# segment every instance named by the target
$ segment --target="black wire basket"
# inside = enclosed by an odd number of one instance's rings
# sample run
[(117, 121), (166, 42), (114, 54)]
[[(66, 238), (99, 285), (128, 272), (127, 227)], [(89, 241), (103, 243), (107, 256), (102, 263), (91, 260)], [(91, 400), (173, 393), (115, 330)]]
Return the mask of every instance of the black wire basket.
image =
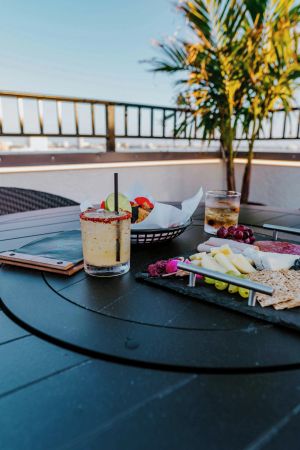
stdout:
[(169, 241), (174, 239), (180, 235), (191, 225), (192, 221), (190, 218), (184, 225), (174, 227), (157, 229), (147, 229), (131, 230), (131, 243), (138, 245), (146, 245), (160, 243)]

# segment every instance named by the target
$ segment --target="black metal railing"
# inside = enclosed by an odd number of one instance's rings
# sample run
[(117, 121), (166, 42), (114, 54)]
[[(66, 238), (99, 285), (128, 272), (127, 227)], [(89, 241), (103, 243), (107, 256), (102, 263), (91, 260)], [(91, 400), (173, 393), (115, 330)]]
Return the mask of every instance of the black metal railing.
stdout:
[[(106, 142), (106, 152), (112, 152), (116, 149), (116, 139), (127, 138), (193, 140), (204, 140), (203, 131), (199, 125), (197, 117), (193, 115), (192, 111), (180, 108), (130, 103), (105, 101), (94, 99), (34, 94), (5, 91), (0, 91), (0, 136), (29, 137), (43, 136), (47, 137), (86, 138), (104, 138)], [(279, 109), (271, 112), (269, 120), (265, 122), (263, 129), (259, 136), (260, 140), (300, 139), (300, 108), (296, 107), (288, 114)], [(236, 140), (245, 140), (247, 136), (237, 133)], [(181, 126), (184, 119), (189, 119), (189, 126)], [(15, 122), (15, 127), (9, 126), (7, 122)], [(219, 136), (215, 135), (212, 140), (218, 141)], [(67, 112), (63, 112), (64, 106), (69, 108)], [(52, 108), (52, 120), (48, 118)], [(31, 112), (26, 111), (30, 107)], [(35, 127), (31, 126), (35, 122)]]
[[(41, 136), (50, 137), (63, 137), (106, 138), (107, 151), (115, 151), (115, 138), (138, 138), (161, 139), (186, 139), (192, 137), (187, 135), (187, 129), (183, 133), (177, 134), (178, 117), (191, 112), (177, 108), (120, 102), (114, 102), (85, 98), (69, 97), (0, 91), (0, 136), (31, 137)], [(8, 98), (15, 101), (14, 121), (15, 125), (14, 129), (8, 129), (5, 125), (5, 108), (2, 101)], [(26, 102), (35, 102), (35, 113), (31, 112), (31, 119), (35, 115), (37, 126), (35, 130), (26, 129), (26, 119), (24, 106)], [(64, 104), (71, 105), (73, 112), (73, 131), (65, 131), (62, 109)], [(55, 130), (47, 128), (44, 108), (46, 104), (54, 106), (55, 114)], [(89, 122), (89, 131), (82, 131), (79, 116), (79, 109), (82, 105), (89, 109), (85, 112)], [(116, 109), (122, 116), (118, 121), (123, 123), (123, 133), (116, 130)], [(132, 110), (136, 112), (135, 118), (131, 117), (131, 122), (136, 121), (136, 131), (130, 131), (129, 120), (129, 114)], [(148, 132), (142, 130), (147, 127), (142, 117), (145, 112), (149, 112), (148, 125)], [(161, 132), (158, 131), (158, 119), (156, 115), (161, 115)], [(10, 112), (11, 118), (14, 113)]]

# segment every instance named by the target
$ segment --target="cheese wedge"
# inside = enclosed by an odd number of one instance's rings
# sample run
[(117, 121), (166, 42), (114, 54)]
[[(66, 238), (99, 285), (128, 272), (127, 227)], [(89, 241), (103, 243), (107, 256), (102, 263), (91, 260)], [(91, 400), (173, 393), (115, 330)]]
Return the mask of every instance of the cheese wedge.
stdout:
[(197, 253), (190, 256), (189, 258), (191, 261), (196, 260), (201, 260), (204, 255), (206, 255), (206, 252), (199, 252), (201, 253)]
[(245, 257), (241, 254), (231, 254), (233, 255), (229, 255), (228, 258), (233, 265), (242, 273), (245, 274), (257, 272), (256, 271), (254, 268)]
[(191, 260), (191, 264), (195, 265), (199, 267), (203, 266), (202, 265), (202, 260), (198, 259), (193, 259), (195, 260)]
[(240, 273), (238, 269), (234, 266), (228, 258), (227, 256), (226, 256), (222, 253), (217, 253), (214, 257), (215, 261), (224, 268), (226, 272), (231, 271), (237, 274), (238, 275), (240, 275)]
[(217, 272), (226, 273), (227, 270), (222, 265), (218, 264), (218, 263), (213, 257), (209, 255), (205, 255), (202, 259), (201, 262), (201, 266), (207, 269), (212, 270)]
[(247, 257), (253, 259), (255, 266), (258, 270), (275, 270), (290, 269), (293, 265), (295, 261), (299, 257), (296, 255), (284, 254), (280, 254), (269, 252), (256, 251), (255, 249), (247, 249), (243, 254)]
[(211, 250), (211, 255), (213, 256), (219, 253), (221, 253), (225, 255), (226, 256), (234, 254), (229, 246), (230, 245), (224, 245), (218, 248), (214, 249)]

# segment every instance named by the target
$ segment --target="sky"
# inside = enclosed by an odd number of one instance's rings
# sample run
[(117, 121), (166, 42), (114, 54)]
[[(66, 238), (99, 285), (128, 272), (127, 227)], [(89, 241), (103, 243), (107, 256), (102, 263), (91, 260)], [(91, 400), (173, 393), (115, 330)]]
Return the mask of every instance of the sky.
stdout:
[(97, 98), (107, 100), (122, 101), (163, 105), (173, 105), (175, 101), (175, 91), (172, 77), (164, 74), (154, 74), (149, 72), (149, 66), (140, 62), (159, 54), (150, 41), (162, 39), (185, 27), (182, 17), (176, 10), (175, 0), (21, 0), (3, 0), (1, 4), (0, 27), (0, 58), (1, 62), (0, 79), (0, 90), (13, 90), (27, 92)]

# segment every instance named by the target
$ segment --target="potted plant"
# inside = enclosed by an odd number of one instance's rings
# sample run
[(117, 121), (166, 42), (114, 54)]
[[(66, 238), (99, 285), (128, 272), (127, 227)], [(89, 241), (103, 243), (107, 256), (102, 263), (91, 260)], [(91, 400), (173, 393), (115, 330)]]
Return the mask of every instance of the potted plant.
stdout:
[[(238, 0), (233, 0), (225, 2), (195, 0), (181, 2), (178, 8), (184, 15), (193, 34), (193, 41), (179, 39), (174, 42), (162, 42), (158, 44), (163, 56), (162, 58), (153, 58), (151, 61), (154, 72), (179, 73), (183, 75), (176, 83), (179, 87), (178, 104), (193, 109), (193, 114), (197, 119), (197, 127), (203, 129), (203, 139), (211, 139), (216, 130), (219, 134), (222, 153), (226, 162), (227, 174), (227, 185), (229, 190), (235, 190), (234, 157), (235, 153), (234, 140), (242, 106), (246, 92), (245, 81), (242, 76), (242, 66), (240, 61), (242, 54), (240, 31), (241, 22), (246, 12), (246, 6)], [(181, 132), (183, 127), (187, 127), (188, 121), (195, 119), (190, 117), (186, 122), (185, 117), (177, 131)]]
[(271, 0), (255, 2), (248, 0), (248, 8), (249, 14), (244, 18), (247, 20), (246, 31), (247, 54), (245, 60), (243, 77), (247, 80), (247, 93), (243, 107), (243, 112), (240, 116), (245, 134), (248, 138), (248, 154), (242, 182), (242, 190), (241, 201), (246, 204), (249, 199), (251, 173), (255, 142), (263, 130), (263, 123), (270, 118), (273, 108), (282, 107), (286, 114), (290, 111), (293, 105), (294, 97), (298, 84), (300, 71), (299, 58), (297, 53), (299, 16), (300, 7), (295, 5), (294, 1), (287, 0), (283, 2)]
[(189, 123), (197, 117), (197, 127), (203, 129), (203, 139), (210, 141), (216, 130), (219, 135), (222, 153), (226, 164), (227, 180), (227, 189), (236, 190), (234, 166), (234, 159), (237, 149), (235, 139), (238, 127), (242, 125), (244, 132), (249, 138), (248, 162), (245, 169), (243, 184), (243, 202), (248, 200), (249, 189), (254, 143), (271, 108), (281, 100), (286, 110), (290, 107), (295, 79), (298, 77), (298, 59), (295, 46), (298, 38), (296, 27), (299, 15), (298, 7), (294, 7), (294, 0), (228, 0), (224, 1), (212, 0), (182, 0), (178, 7), (185, 17), (193, 35), (191, 40), (178, 39), (172, 42), (162, 42), (158, 44), (164, 57), (151, 59), (154, 72), (179, 73), (183, 75), (175, 82), (179, 88), (178, 103), (191, 109), (194, 117), (183, 116), (178, 132), (187, 127)]

